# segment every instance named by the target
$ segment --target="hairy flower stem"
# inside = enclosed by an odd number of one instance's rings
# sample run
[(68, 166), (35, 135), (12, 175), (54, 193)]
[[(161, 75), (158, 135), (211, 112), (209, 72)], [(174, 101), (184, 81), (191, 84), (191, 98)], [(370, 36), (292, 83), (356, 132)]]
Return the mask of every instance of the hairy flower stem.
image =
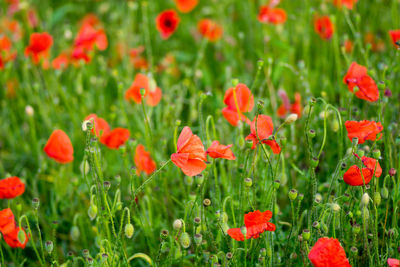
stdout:
[(40, 255), (36, 247), (35, 241), (33, 240), (33, 236), (30, 225), (28, 219), (26, 215), (22, 215), (19, 220), (19, 227), (22, 228), (22, 221), (24, 218), (27, 225), (29, 232), (29, 234), (31, 238), (31, 243), (37, 257), (41, 266), (46, 266), (42, 263), (45, 262), (45, 259), (40, 257)]
[(145, 125), (145, 134), (146, 144), (149, 150), (153, 153), (153, 148), (152, 144), (153, 144), (151, 140), (153, 140), (152, 133), (150, 125), (150, 122), (146, 112), (143, 94), (141, 100), (142, 111), (144, 119)]

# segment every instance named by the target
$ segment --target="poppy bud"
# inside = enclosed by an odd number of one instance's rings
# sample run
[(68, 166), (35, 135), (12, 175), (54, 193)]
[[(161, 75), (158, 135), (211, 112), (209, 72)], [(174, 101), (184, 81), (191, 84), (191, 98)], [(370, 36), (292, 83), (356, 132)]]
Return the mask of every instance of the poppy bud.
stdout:
[(360, 217), (361, 216), (361, 212), (362, 211), (358, 210), (356, 212), (356, 217)]
[(233, 87), (236, 87), (238, 85), (239, 81), (239, 79), (235, 78), (236, 79), (232, 79), (232, 83)]
[(299, 201), (302, 201), (304, 198), (304, 194), (300, 193), (297, 198), (298, 198)]
[(338, 204), (334, 203), (331, 205), (332, 211), (336, 213), (340, 211), (340, 206)]
[(381, 201), (381, 196), (379, 192), (375, 192), (374, 195), (374, 203), (378, 206), (380, 205)]
[(108, 254), (106, 253), (102, 253), (101, 258), (102, 263), (105, 264), (107, 262), (108, 258)]
[(311, 129), (309, 131), (309, 136), (310, 138), (314, 138), (316, 135), (316, 134), (315, 130)]
[(262, 60), (258, 60), (257, 63), (257, 67), (261, 69), (263, 67), (264, 63), (264, 61)]
[(367, 207), (362, 207), (361, 212), (364, 219), (365, 217), (365, 220), (368, 220), (369, 218), (369, 211)]
[(211, 205), (211, 200), (206, 198), (206, 199), (203, 200), (203, 204), (206, 208), (207, 207)]
[(263, 113), (264, 102), (261, 100), (260, 99), (257, 103), (257, 107), (258, 111), (259, 114)]
[(181, 235), (179, 240), (182, 247), (186, 249), (190, 247), (191, 242), (189, 234), (187, 232), (183, 232)]
[(247, 188), (250, 188), (252, 186), (252, 182), (253, 183), (251, 178), (245, 178), (244, 183)]
[(350, 248), (350, 250), (353, 255), (357, 255), (358, 253), (358, 249), (357, 248), (353, 246), (353, 247)]
[(77, 241), (79, 239), (80, 233), (79, 229), (78, 227), (74, 225), (74, 227), (73, 225), (70, 231), (70, 236), (73, 241)]
[(200, 234), (195, 234), (194, 237), (194, 241), (196, 245), (200, 245), (202, 241), (202, 235)]
[(182, 220), (180, 219), (176, 219), (173, 223), (173, 228), (176, 230), (178, 230), (182, 228), (183, 224)]
[(98, 210), (97, 206), (95, 204), (91, 204), (88, 210), (88, 214), (90, 219), (93, 220), (96, 218)]
[(294, 122), (298, 119), (298, 115), (294, 113), (291, 114), (286, 118), (284, 123), (286, 124), (290, 124)]
[(106, 191), (108, 191), (110, 189), (111, 185), (112, 184), (108, 181), (104, 181), (103, 186)]
[(319, 163), (319, 159), (315, 157), (313, 157), (310, 162), (310, 165), (312, 168), (316, 168), (317, 167)]
[(381, 155), (381, 153), (379, 149), (375, 149), (372, 154), (373, 154), (374, 159), (379, 159)]
[(197, 175), (195, 177), (196, 184), (201, 185), (202, 184), (204, 180), (204, 176), (201, 174)]
[(247, 228), (244, 226), (243, 225), (240, 229), (244, 237), (245, 235), (246, 237), (247, 232)]
[(146, 90), (145, 88), (141, 88), (140, 91), (141, 97), (143, 98), (145, 96)]
[(123, 205), (122, 202), (117, 202), (116, 205), (116, 209), (117, 211), (122, 210)]
[(320, 225), (318, 221), (315, 221), (312, 225), (312, 227), (316, 229), (320, 229)]
[(21, 227), (20, 230), (18, 232), (17, 237), (18, 241), (22, 244), (24, 244), (26, 240), (26, 235), (24, 231), (24, 229), (23, 231)]
[(187, 186), (192, 186), (194, 180), (192, 176), (185, 176), (184, 181)]
[(389, 170), (389, 174), (391, 177), (395, 176), (397, 171), (395, 170), (397, 169), (392, 168)]
[(130, 239), (133, 235), (134, 231), (134, 226), (130, 223), (128, 224), (126, 224), (124, 230), (125, 236)]
[(323, 232), (326, 233), (328, 233), (328, 228), (326, 224), (321, 224)]
[(296, 189), (291, 189), (288, 194), (290, 200), (293, 201), (297, 198), (297, 195), (298, 193)]
[(322, 197), (321, 194), (317, 193), (315, 197), (315, 201), (316, 203), (320, 203), (322, 201)]
[(389, 194), (388, 189), (386, 187), (382, 187), (381, 192), (381, 194), (382, 198), (387, 199)]
[(344, 201), (346, 202), (350, 200), (350, 195), (348, 193), (344, 193), (343, 198)]
[(28, 114), (26, 115), (30, 117), (34, 115), (34, 108), (33, 110), (32, 106), (28, 105), (25, 107), (25, 113)]
[(32, 201), (32, 207), (36, 210), (39, 208), (40, 202), (39, 198), (33, 198)]
[(51, 241), (46, 241), (45, 244), (45, 248), (48, 253), (51, 254), (53, 250), (53, 242)]
[(350, 211), (349, 210), (346, 214), (349, 218), (353, 218), (353, 213)]
[(274, 187), (276, 190), (279, 189), (280, 185), (280, 180), (275, 180), (274, 183)]
[(339, 129), (339, 120), (338, 122), (337, 118), (336, 118), (332, 121), (331, 128), (333, 132), (337, 132)]
[(302, 233), (303, 240), (308, 241), (310, 239), (311, 235), (309, 230), (308, 229), (304, 229)]
[(366, 207), (368, 206), (370, 197), (369, 197), (368, 193), (364, 193), (361, 199), (361, 205), (365, 207)]

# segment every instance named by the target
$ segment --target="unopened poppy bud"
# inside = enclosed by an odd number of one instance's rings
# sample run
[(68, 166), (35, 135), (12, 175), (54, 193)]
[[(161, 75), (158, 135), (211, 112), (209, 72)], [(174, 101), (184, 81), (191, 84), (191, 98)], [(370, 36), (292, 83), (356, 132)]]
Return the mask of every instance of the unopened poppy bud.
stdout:
[(350, 250), (353, 255), (357, 255), (358, 253), (358, 249), (357, 248), (353, 246), (353, 247), (350, 248)]
[(195, 217), (194, 219), (194, 223), (197, 227), (198, 226), (201, 224), (201, 218), (199, 217)]
[(296, 189), (291, 189), (288, 194), (290, 200), (293, 201), (297, 198), (297, 195), (298, 193)]
[(381, 153), (379, 149), (375, 149), (372, 154), (373, 154), (373, 158), (375, 159), (379, 159), (381, 155)]
[(33, 110), (32, 106), (28, 105), (25, 107), (25, 110), (26, 114), (30, 117), (34, 115), (34, 108)]
[(389, 174), (391, 177), (395, 176), (397, 171), (395, 170), (397, 169), (392, 168), (389, 170)]
[(332, 211), (336, 213), (340, 211), (340, 206), (338, 204), (334, 203), (331, 205)]
[(315, 157), (313, 157), (310, 162), (310, 165), (312, 168), (316, 168), (317, 167), (319, 163), (319, 159)]
[(247, 188), (250, 188), (251, 187), (253, 183), (251, 178), (245, 178), (244, 183)]
[(184, 179), (185, 184), (188, 186), (192, 186), (194, 180), (192, 176), (185, 176)]
[(309, 136), (310, 138), (314, 138), (316, 135), (316, 134), (315, 130), (311, 129), (309, 131)]
[(23, 232), (22, 227), (18, 232), (17, 237), (19, 242), (23, 244), (25, 243), (26, 239), (26, 235), (24, 231)]
[(328, 228), (326, 224), (321, 224), (322, 229), (324, 233), (328, 233)]
[(104, 181), (103, 186), (106, 191), (108, 191), (110, 189), (111, 185), (112, 184), (108, 181)]
[(297, 198), (300, 202), (301, 201), (304, 199), (304, 194), (300, 193)]
[(322, 195), (318, 193), (317, 193), (315, 197), (315, 202), (317, 203), (321, 203), (322, 199)]
[(98, 210), (97, 206), (93, 204), (91, 204), (88, 210), (88, 215), (91, 220), (94, 220), (96, 218)]
[(207, 207), (211, 205), (211, 200), (207, 198), (203, 200), (203, 204), (206, 208)]
[(141, 88), (140, 91), (141, 97), (144, 97), (146, 93), (146, 89), (145, 88)]
[(78, 240), (80, 235), (80, 231), (78, 227), (74, 225), (74, 227), (73, 225), (70, 231), (70, 236), (73, 241), (77, 241)]
[(223, 223), (227, 223), (228, 221), (228, 214), (226, 212), (222, 212), (221, 216), (221, 220)]
[(381, 196), (379, 192), (375, 192), (374, 195), (374, 203), (378, 206), (380, 205), (381, 201)]
[(121, 202), (117, 202), (116, 205), (116, 209), (117, 211), (122, 210), (123, 206), (123, 203)]
[(310, 239), (311, 235), (309, 230), (308, 229), (304, 229), (302, 233), (303, 240), (308, 241)]
[(367, 207), (362, 207), (361, 209), (362, 217), (366, 219), (364, 220), (368, 220), (369, 218), (369, 211)]
[(285, 124), (290, 124), (294, 122), (298, 119), (298, 115), (294, 113), (290, 114), (285, 120)]
[(183, 224), (181, 219), (176, 219), (173, 223), (173, 228), (176, 230), (178, 230), (182, 228)]
[(202, 184), (204, 180), (204, 176), (201, 174), (197, 175), (195, 177), (196, 184), (201, 185)]
[(337, 132), (339, 129), (339, 122), (336, 117), (335, 120), (334, 118), (331, 124), (331, 128), (333, 132)]
[(187, 232), (183, 232), (180, 237), (179, 240), (182, 247), (186, 249), (190, 247), (191, 242), (189, 234)]
[(235, 88), (238, 84), (239, 82), (239, 79), (235, 78), (236, 79), (232, 79), (232, 84)]
[(180, 126), (181, 124), (181, 120), (176, 120), (175, 123), (176, 126)]
[(39, 208), (40, 202), (39, 198), (33, 198), (32, 201), (32, 207), (36, 210)]
[(202, 241), (202, 235), (200, 234), (195, 234), (194, 237), (194, 241), (196, 245), (200, 245)]
[(45, 244), (45, 248), (48, 253), (51, 254), (53, 250), (53, 242), (51, 241), (46, 241)]
[(128, 224), (126, 224), (124, 230), (125, 236), (130, 239), (133, 235), (134, 231), (134, 226), (130, 223)]
[(274, 183), (274, 187), (276, 190), (279, 189), (280, 185), (280, 180), (275, 180)]
[(365, 207), (366, 207), (368, 206), (370, 197), (369, 197), (368, 193), (364, 193), (361, 199), (361, 205)]
[(387, 199), (389, 195), (388, 189), (386, 187), (382, 187), (381, 192), (381, 194), (382, 198)]
[(312, 227), (316, 229), (320, 229), (320, 225), (318, 221), (315, 221), (312, 225)]
[(160, 233), (160, 237), (163, 241), (164, 240), (168, 237), (169, 233), (168, 230), (164, 229), (163, 230), (162, 229)]

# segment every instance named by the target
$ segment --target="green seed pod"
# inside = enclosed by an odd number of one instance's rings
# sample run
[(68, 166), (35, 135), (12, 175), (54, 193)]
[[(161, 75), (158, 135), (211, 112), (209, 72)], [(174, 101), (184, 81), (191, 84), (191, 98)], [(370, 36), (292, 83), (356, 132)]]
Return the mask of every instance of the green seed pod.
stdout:
[(316, 134), (315, 130), (311, 129), (310, 129), (308, 133), (308, 134), (310, 138), (314, 138), (316, 135)]
[(211, 200), (207, 198), (203, 200), (203, 204), (206, 208), (207, 207), (211, 205)]
[(341, 208), (340, 207), (337, 203), (333, 203), (331, 206), (332, 211), (336, 213), (340, 211)]
[(164, 229), (163, 229), (160, 234), (160, 238), (163, 240), (164, 240), (168, 237), (169, 233), (168, 230)]
[(88, 210), (88, 214), (90, 219), (93, 220), (96, 218), (98, 210), (97, 206), (95, 204), (91, 204)]
[(326, 224), (321, 224), (322, 229), (324, 233), (328, 233), (328, 228)]
[(356, 212), (356, 217), (360, 217), (361, 216), (361, 212), (362, 211), (358, 210)]
[(125, 236), (130, 239), (133, 235), (134, 231), (134, 226), (130, 223), (128, 224), (126, 224), (124, 230)]
[(248, 188), (250, 188), (251, 187), (253, 183), (251, 178), (245, 178), (244, 181), (245, 186)]
[(89, 257), (90, 253), (88, 249), (84, 249), (82, 252), (83, 257), (85, 258)]
[(373, 154), (373, 158), (375, 159), (379, 159), (381, 157), (381, 153), (379, 149), (374, 149), (373, 153), (371, 154)]
[(312, 227), (316, 229), (320, 229), (320, 225), (318, 221), (315, 221), (312, 225)]
[(387, 188), (386, 187), (382, 187), (381, 192), (381, 194), (382, 198), (387, 199), (389, 195), (389, 192)]
[(45, 248), (47, 252), (47, 253), (51, 254), (53, 250), (53, 242), (51, 241), (46, 241), (45, 244)]
[(257, 66), (260, 70), (263, 66), (264, 64), (264, 61), (262, 60), (258, 60), (257, 62)]
[(359, 224), (354, 224), (352, 228), (352, 232), (355, 234), (361, 233), (360, 232), (361, 228)]
[(296, 252), (292, 252), (290, 255), (290, 259), (294, 260), (297, 259), (297, 253)]
[(316, 168), (317, 167), (319, 163), (319, 159), (314, 157), (313, 157), (310, 162), (310, 165), (312, 168)]
[(201, 185), (202, 184), (204, 180), (204, 176), (201, 174), (197, 175), (196, 174), (195, 180), (196, 184)]
[(290, 200), (293, 201), (297, 198), (297, 195), (298, 193), (296, 189), (291, 189), (288, 194)]
[(202, 239), (202, 235), (200, 234), (195, 234), (194, 237), (194, 241), (197, 246), (201, 245)]
[(302, 201), (304, 198), (304, 194), (300, 193), (297, 198), (298, 198), (299, 201)]
[(107, 262), (108, 258), (109, 257), (107, 253), (102, 253), (101, 258), (101, 262), (104, 264)]
[(201, 223), (201, 218), (200, 217), (196, 217), (195, 216), (194, 221), (195, 226), (199, 226)]
[(226, 258), (228, 261), (232, 259), (233, 255), (233, 253), (231, 252), (227, 252), (226, 254)]
[(190, 192), (189, 195), (189, 200), (191, 201), (195, 201), (197, 197), (196, 193), (194, 192)]
[(350, 250), (353, 255), (357, 255), (358, 253), (358, 249), (357, 248), (353, 246), (353, 248), (352, 246)]
[(80, 235), (80, 231), (78, 227), (74, 225), (74, 227), (73, 225), (70, 231), (70, 237), (73, 241), (77, 241), (79, 239)]
[(270, 246), (268, 246), (266, 250), (267, 254), (266, 252), (268, 258), (271, 258), (272, 256), (272, 250)]
[(280, 180), (275, 180), (274, 183), (274, 187), (276, 190), (279, 189), (280, 185)]
[(304, 229), (302, 233), (303, 240), (308, 241), (310, 239), (311, 235), (310, 231), (308, 229)]
[(245, 143), (247, 148), (250, 149), (253, 147), (253, 141), (249, 140), (246, 140)]
[(182, 247), (186, 249), (190, 247), (191, 242), (189, 234), (187, 232), (183, 232), (180, 237), (179, 240)]
[(357, 153), (360, 158), (364, 156), (365, 155), (365, 151), (361, 149), (360, 148), (357, 152)]
[(162, 252), (160, 253), (165, 253), (169, 251), (169, 243), (167, 242), (163, 242), (161, 245), (160, 251)]
[(353, 214), (350, 210), (349, 212), (346, 213), (348, 214), (346, 214), (349, 218), (353, 218)]
[(374, 198), (372, 199), (374, 199), (374, 203), (378, 206), (380, 205), (381, 201), (381, 196), (379, 192), (375, 192), (374, 194)]
[(24, 231), (23, 232), (22, 228), (18, 231), (17, 236), (17, 238), (20, 243), (24, 244), (26, 240), (26, 235)]
[(194, 180), (192, 176), (185, 176), (184, 179), (184, 183), (188, 186), (192, 186)]
[(228, 214), (226, 212), (222, 212), (221, 217), (223, 219), (221, 219), (223, 223), (227, 223), (228, 221)]

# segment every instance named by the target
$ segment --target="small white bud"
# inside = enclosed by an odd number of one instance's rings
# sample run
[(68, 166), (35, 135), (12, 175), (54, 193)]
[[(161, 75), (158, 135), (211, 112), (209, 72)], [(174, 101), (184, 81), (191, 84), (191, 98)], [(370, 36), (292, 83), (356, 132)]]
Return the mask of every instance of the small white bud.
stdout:
[(298, 115), (294, 113), (291, 114), (286, 118), (285, 122), (286, 124), (290, 124), (294, 122), (298, 119)]
[(85, 120), (82, 124), (82, 129), (85, 133), (87, 130), (87, 124), (92, 122), (89, 120)]
[(368, 206), (370, 197), (369, 197), (368, 193), (364, 193), (361, 199), (361, 205), (365, 207), (366, 207)]
[(173, 228), (176, 230), (178, 230), (182, 228), (183, 224), (181, 219), (176, 219), (173, 223)]
[(25, 107), (25, 111), (27, 115), (31, 117), (32, 116), (34, 115), (34, 110), (32, 106), (28, 105)]

